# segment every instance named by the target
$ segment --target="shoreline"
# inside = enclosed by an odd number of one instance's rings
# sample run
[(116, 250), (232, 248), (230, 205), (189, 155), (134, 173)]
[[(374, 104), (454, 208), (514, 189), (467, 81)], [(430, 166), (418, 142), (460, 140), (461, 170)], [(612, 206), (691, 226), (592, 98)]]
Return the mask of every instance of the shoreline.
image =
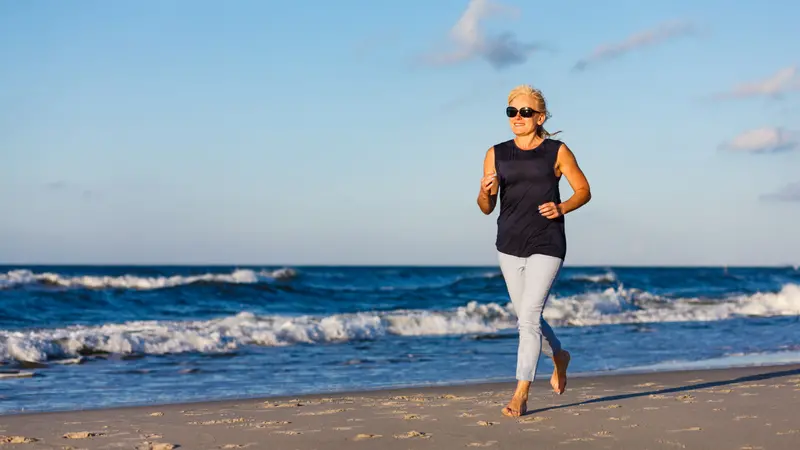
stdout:
[[(163, 402), (147, 402), (95, 407), (0, 412), (0, 421), (4, 418), (23, 415), (61, 414), (163, 407), (188, 406), (200, 404), (209, 405), (251, 401), (279, 401), (289, 399), (305, 399), (326, 396), (349, 396), (391, 392), (402, 392), (415, 390), (442, 389), (504, 385), (512, 385), (517, 382), (512, 376), (501, 378), (475, 379), (460, 382), (447, 381), (439, 383), (426, 383), (336, 390), (323, 390), (303, 393), (212, 398)], [(749, 364), (731, 365), (712, 367), (677, 367), (662, 369), (649, 369), (645, 366), (603, 371), (569, 372), (569, 379), (597, 378), (601, 379), (610, 377), (631, 376), (641, 376), (651, 374), (677, 374), (691, 372), (724, 371), (729, 370), (767, 368), (778, 371), (781, 367), (800, 366), (800, 362), (793, 361), (776, 363), (758, 361)], [(549, 382), (551, 374), (540, 371), (535, 378), (536, 384)], [(702, 363), (707, 360), (700, 360), (695, 363)]]
[(565, 393), (560, 397), (551, 391), (548, 380), (539, 378), (533, 383), (527, 414), (520, 418), (506, 418), (499, 413), (515, 388), (513, 380), (437, 386), (409, 387), (327, 393), (133, 406), (81, 410), (13, 413), (0, 416), (0, 435), (19, 440), (34, 439), (19, 448), (50, 448), (72, 444), (85, 448), (158, 448), (157, 443), (177, 445), (181, 448), (375, 448), (435, 448), (439, 450), (471, 447), (504, 448), (531, 445), (541, 448), (564, 448), (564, 444), (585, 448), (707, 448), (714, 441), (713, 448), (800, 448), (800, 422), (794, 410), (800, 402), (800, 363), (715, 369), (697, 369), (638, 373), (578, 374), (571, 377)]

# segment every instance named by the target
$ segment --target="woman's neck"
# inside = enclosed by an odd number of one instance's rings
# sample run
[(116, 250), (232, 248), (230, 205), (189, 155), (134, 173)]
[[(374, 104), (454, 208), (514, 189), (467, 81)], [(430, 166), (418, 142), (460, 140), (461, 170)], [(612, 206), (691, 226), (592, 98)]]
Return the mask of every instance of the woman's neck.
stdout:
[(516, 145), (520, 148), (528, 150), (532, 149), (541, 144), (545, 140), (542, 138), (535, 132), (529, 135), (519, 136), (515, 136), (514, 140)]

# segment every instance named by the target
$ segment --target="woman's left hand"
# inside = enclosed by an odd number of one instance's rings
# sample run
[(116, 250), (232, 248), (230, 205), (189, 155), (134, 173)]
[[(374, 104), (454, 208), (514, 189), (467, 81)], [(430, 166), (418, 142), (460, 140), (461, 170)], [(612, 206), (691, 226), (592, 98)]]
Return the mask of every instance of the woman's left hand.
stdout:
[(539, 211), (541, 215), (549, 219), (554, 219), (558, 217), (563, 215), (560, 205), (558, 205), (553, 202), (549, 202), (539, 206)]

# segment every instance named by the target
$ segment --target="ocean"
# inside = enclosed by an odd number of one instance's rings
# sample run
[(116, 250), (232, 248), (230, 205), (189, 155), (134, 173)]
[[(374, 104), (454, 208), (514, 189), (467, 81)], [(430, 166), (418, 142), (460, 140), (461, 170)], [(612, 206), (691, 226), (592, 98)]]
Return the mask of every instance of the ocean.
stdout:
[[(65, 410), (194, 401), (505, 380), (514, 381), (517, 341), (515, 317), (498, 267), (292, 267), (0, 266), (0, 413)], [(755, 268), (566, 267), (561, 272), (544, 314), (572, 356), (571, 374), (634, 372), (800, 362), (800, 270), (795, 267)], [(553, 363), (543, 354), (538, 375), (548, 379)]]

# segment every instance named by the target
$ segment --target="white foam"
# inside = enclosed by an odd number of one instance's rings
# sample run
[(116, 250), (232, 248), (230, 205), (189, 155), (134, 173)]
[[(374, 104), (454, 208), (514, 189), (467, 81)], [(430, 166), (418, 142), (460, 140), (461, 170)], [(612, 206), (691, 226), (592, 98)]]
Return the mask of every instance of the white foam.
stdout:
[(653, 372), (687, 370), (695, 370), (770, 365), (779, 365), (800, 363), (800, 351), (785, 351), (781, 352), (769, 352), (747, 353), (732, 354), (719, 357), (695, 361), (685, 360), (678, 360), (666, 361), (648, 365), (630, 367), (614, 371), (615, 372)]
[[(87, 350), (98, 352), (156, 354), (191, 352), (215, 353), (232, 351), (247, 345), (282, 346), (303, 343), (323, 343), (378, 339), (387, 335), (417, 336), (458, 335), (495, 332), (516, 327), (516, 317), (511, 304), (501, 305), (496, 303), (482, 304), (471, 302), (464, 306), (448, 310), (399, 310), (384, 312), (364, 312), (323, 316), (257, 316), (249, 312), (207, 321), (142, 321), (94, 326), (76, 326), (54, 329), (0, 331), (0, 360), (45, 361), (50, 359), (73, 358)], [(778, 293), (763, 293), (708, 302), (692, 299), (663, 299), (645, 292), (620, 287), (599, 293), (552, 299), (545, 310), (545, 317), (553, 326), (585, 326), (607, 324), (696, 321), (716, 321), (742, 316), (792, 316), (800, 314), (800, 285), (786, 284)]]
[(0, 274), (0, 289), (29, 284), (43, 284), (67, 288), (101, 289), (114, 288), (118, 289), (149, 290), (173, 287), (191, 284), (199, 282), (209, 282), (239, 284), (249, 284), (256, 283), (266, 280), (287, 279), (296, 275), (295, 270), (288, 268), (284, 268), (272, 271), (256, 271), (249, 269), (238, 269), (228, 273), (208, 273), (199, 275), (183, 276), (168, 276), (146, 277), (130, 275), (114, 276), (96, 276), (92, 275), (76, 276), (67, 276), (55, 273), (36, 273), (24, 269), (12, 270), (4, 274)]
[(637, 289), (609, 288), (600, 293), (589, 293), (548, 302), (544, 315), (546, 319), (560, 325), (582, 326), (606, 324), (666, 322), (701, 321), (710, 321), (721, 320), (739, 316), (753, 316), (762, 317), (800, 314), (800, 286), (786, 283), (778, 293), (760, 293), (749, 296), (738, 296), (720, 300), (710, 301), (689, 298), (675, 299), (665, 299)]
[(569, 278), (572, 280), (588, 282), (600, 284), (601, 283), (613, 283), (618, 281), (617, 275), (612, 271), (610, 270), (603, 274), (588, 275), (590, 274), (577, 274)]

